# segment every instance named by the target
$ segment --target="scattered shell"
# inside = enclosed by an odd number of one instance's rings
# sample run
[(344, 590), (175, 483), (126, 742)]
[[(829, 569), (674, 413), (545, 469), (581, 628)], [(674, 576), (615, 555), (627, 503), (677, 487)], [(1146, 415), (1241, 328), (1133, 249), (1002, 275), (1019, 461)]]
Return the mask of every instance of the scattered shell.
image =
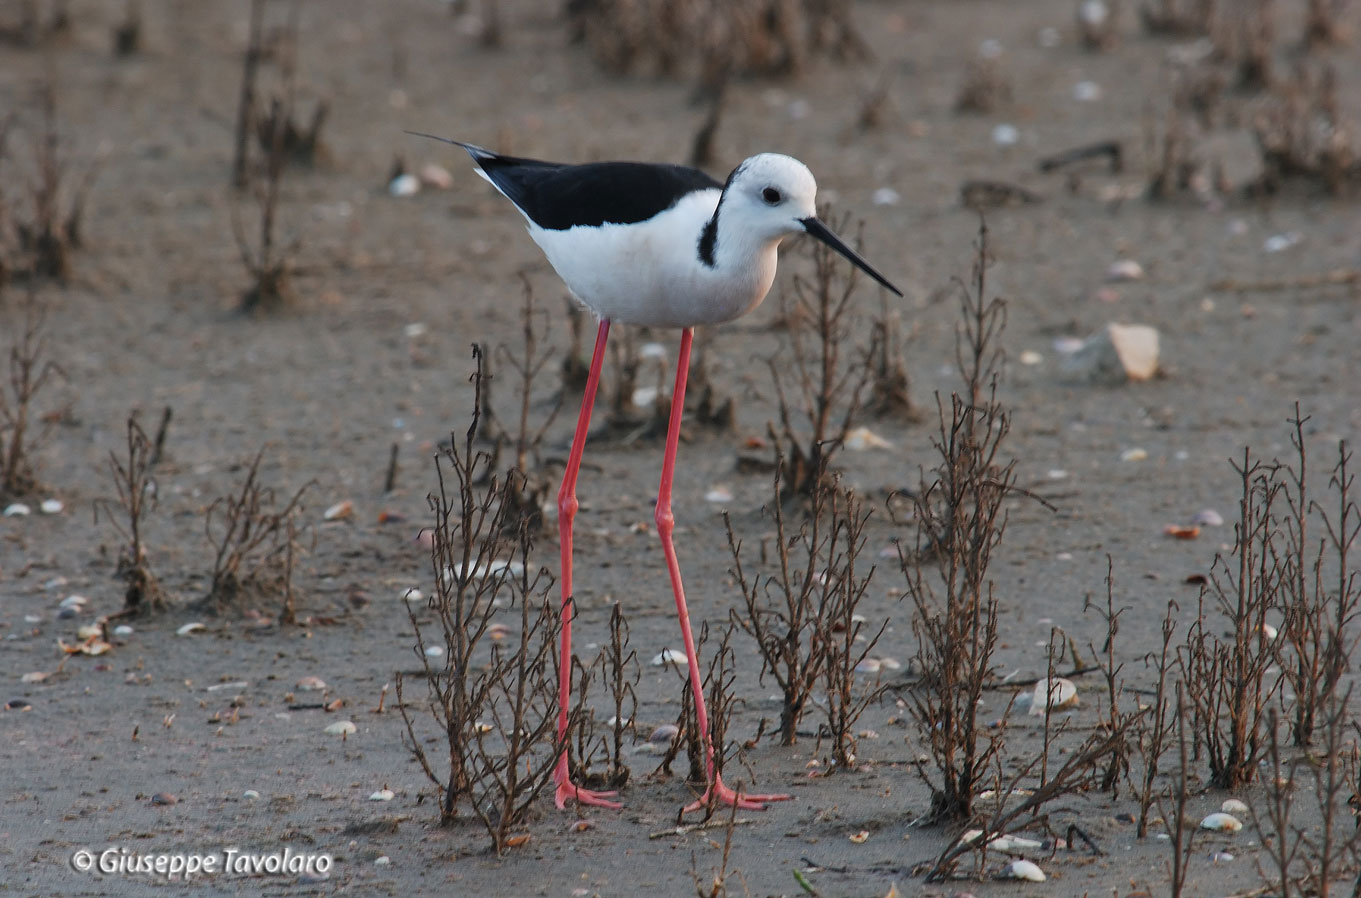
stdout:
[(1076, 337), (1058, 337), (1053, 340), (1052, 346), (1055, 351), (1061, 355), (1071, 355), (1081, 350), (1084, 345), (1085, 341)]
[(678, 665), (689, 663), (685, 652), (673, 649), (665, 649), (653, 658), (650, 662), (652, 666), (664, 666), (670, 664)]
[(323, 517), (325, 521), (343, 520), (351, 518), (354, 514), (355, 509), (352, 500), (344, 500), (330, 506), (324, 513)]
[(386, 866), (391, 864), (390, 856), (384, 855), (374, 859), (374, 864), (378, 866)]
[(1222, 516), (1216, 511), (1212, 509), (1204, 509), (1192, 516), (1191, 523), (1202, 526), (1208, 526), (1212, 527), (1223, 526), (1224, 520)]
[(1264, 241), (1263, 250), (1267, 253), (1277, 253), (1296, 246), (1303, 241), (1303, 234), (1297, 231), (1293, 231), (1271, 236)]
[(1010, 146), (1015, 144), (1019, 141), (1020, 133), (1016, 127), (1010, 124), (1003, 123), (994, 127), (991, 136), (994, 143), (1000, 146)]
[(527, 843), (531, 837), (529, 833), (519, 834), (507, 837), (505, 841), (506, 846), (513, 848), (521, 846)]
[(417, 339), (428, 333), (428, 326), (423, 322), (413, 322), (405, 325), (403, 329), (404, 336), (409, 339)]
[(88, 603), (88, 599), (83, 596), (73, 594), (62, 600), (58, 607), (67, 608), (80, 609)]
[(30, 514), (31, 510), (29, 506), (22, 503), (13, 503), (5, 508), (2, 515), (8, 517), (15, 516), (26, 516)]
[(327, 726), (324, 731), (327, 735), (338, 735), (346, 737), (357, 732), (357, 727), (352, 721), (346, 720), (341, 720)]
[(369, 801), (391, 801), (395, 796), (395, 792), (385, 787), (383, 789), (376, 791), (369, 796)]
[(401, 598), (406, 601), (411, 603), (422, 601), (424, 597), (423, 593), (418, 589), (413, 587), (407, 589), (402, 592)]
[(21, 683), (41, 683), (51, 676), (50, 672), (40, 671), (36, 671), (24, 674), (21, 678)]
[(636, 388), (631, 396), (633, 405), (642, 408), (648, 407), (654, 404), (658, 398), (659, 392), (658, 388), (649, 386)]
[(1106, 274), (1106, 280), (1110, 282), (1119, 282), (1141, 280), (1146, 276), (1144, 270), (1138, 261), (1130, 259), (1122, 259), (1111, 264), (1108, 268)]
[(854, 451), (862, 451), (870, 449), (892, 449), (892, 444), (866, 427), (857, 427), (847, 432), (844, 445), (848, 449)]
[(878, 673), (882, 668), (882, 664), (878, 659), (870, 658), (865, 658), (855, 666), (856, 673)]
[(326, 689), (327, 685), (321, 678), (314, 676), (306, 676), (297, 681), (296, 688), (302, 691), (322, 691)]
[(102, 635), (103, 631), (102, 627), (97, 625), (85, 625), (78, 628), (77, 633), (78, 638), (83, 639), (90, 639), (98, 637)]
[(425, 655), (432, 658), (444, 656), (445, 650), (442, 646), (434, 645), (426, 646)]
[(1000, 58), (1003, 52), (1003, 48), (1001, 42), (992, 38), (981, 41), (978, 50), (979, 57), (983, 59), (995, 59)]
[(260, 794), (257, 790), (249, 789), (242, 793), (242, 798), (246, 800), (255, 800), (260, 798)]
[(421, 183), (417, 176), (407, 173), (403, 173), (392, 179), (388, 186), (388, 190), (391, 196), (399, 198), (414, 196), (420, 191)]
[(1090, 81), (1081, 81), (1074, 85), (1072, 93), (1073, 99), (1079, 102), (1093, 102), (1099, 100), (1102, 96), (1102, 88), (1096, 82)]
[(866, 830), (862, 830), (848, 837), (852, 843), (858, 844), (862, 844), (869, 839), (870, 833)]
[(230, 690), (242, 690), (249, 687), (249, 681), (237, 680), (215, 684), (205, 688), (209, 693)]
[(1036, 684), (1031, 697), (1030, 715), (1043, 716), (1046, 712), (1046, 707), (1051, 711), (1064, 710), (1077, 706), (1079, 702), (1078, 692), (1074, 683), (1067, 678), (1054, 678), (1053, 680), (1041, 681)]
[(1195, 540), (1199, 535), (1200, 531), (1200, 527), (1196, 526), (1187, 526), (1170, 524), (1163, 527), (1163, 531), (1164, 535), (1181, 540)]
[(511, 631), (508, 625), (501, 623), (493, 623), (487, 627), (487, 635), (494, 641), (498, 642), (504, 639), (509, 635)]
[(1250, 813), (1250, 809), (1247, 804), (1238, 799), (1231, 798), (1224, 801), (1221, 806), (1221, 812), (1232, 815), (1245, 815)]
[(1039, 851), (1045, 849), (1045, 842), (1017, 835), (1005, 834), (989, 839), (989, 849), (1008, 854), (1023, 853), (1027, 851)]
[(1139, 462), (1148, 459), (1148, 451), (1140, 447), (1133, 447), (1122, 451), (1119, 458), (1121, 462)]
[(1014, 860), (1001, 869), (998, 875), (999, 879), (1012, 879), (1036, 882), (1046, 882), (1046, 876), (1037, 864), (1027, 860)]
[(901, 200), (901, 196), (895, 189), (888, 187), (883, 187), (874, 191), (871, 198), (873, 204), (881, 206), (890, 206), (897, 205)]
[(185, 636), (197, 632), (206, 630), (206, 626), (200, 622), (192, 622), (183, 625), (177, 629), (176, 633), (180, 636)]
[(642, 345), (639, 349), (639, 357), (646, 359), (654, 359), (665, 360), (667, 356), (667, 350), (664, 344), (656, 342), (649, 342)]
[(298, 883), (304, 885), (324, 883), (330, 879), (330, 872), (321, 872), (313, 870), (309, 870), (300, 874), (297, 880)]
[(1234, 860), (1234, 855), (1228, 852), (1222, 851), (1215, 851), (1210, 854), (1209, 858), (1212, 864), (1226, 863)]
[(1157, 329), (1146, 325), (1125, 325), (1111, 322), (1099, 333), (1083, 342), (1079, 348), (1064, 360), (1063, 369), (1067, 373), (1092, 382), (1119, 384), (1129, 380), (1141, 381), (1150, 379), (1158, 370), (1160, 351), (1160, 337)]
[(595, 824), (590, 819), (578, 819), (569, 825), (569, 832), (584, 832), (595, 828)]
[(62, 501), (58, 499), (53, 498), (44, 500), (40, 504), (40, 511), (44, 514), (56, 514), (61, 513), (64, 509), (64, 505)]
[(449, 171), (441, 166), (432, 163), (422, 167), (419, 174), (419, 179), (422, 185), (438, 189), (449, 189), (453, 184), (453, 178)]
[(28, 711), (32, 709), (32, 704), (25, 699), (12, 699), (7, 702), (5, 706), (6, 710), (19, 711)]
[[(499, 574), (506, 573), (513, 577), (518, 577), (524, 573), (524, 566), (522, 562), (498, 560), (487, 564), (482, 564), (474, 566), (469, 577), (480, 579), (486, 579)], [(446, 569), (447, 575), (452, 577), (456, 575), (462, 577), (465, 570), (461, 567), (456, 570), (452, 569)]]
[(1209, 815), (1202, 820), (1200, 824), (1201, 828), (1213, 831), (1227, 833), (1235, 833), (1240, 831), (1243, 827), (1242, 821), (1230, 814), (1222, 812), (1217, 812)]
[(131, 635), (135, 632), (132, 626), (124, 624), (114, 627), (113, 634), (120, 637), (126, 637)]
[(734, 497), (733, 493), (728, 489), (724, 487), (716, 487), (706, 492), (704, 499), (712, 503), (724, 503), (732, 501)]
[(648, 737), (648, 742), (653, 743), (670, 744), (678, 734), (679, 730), (677, 726), (672, 724), (665, 724), (656, 727)]
[(98, 656), (108, 652), (112, 649), (112, 645), (109, 643), (100, 639), (95, 639), (82, 645), (80, 649), (82, 653), (92, 656)]
[(1273, 640), (1277, 638), (1278, 633), (1277, 628), (1269, 624), (1264, 623), (1261, 628), (1263, 633), (1268, 639)]
[(1042, 363), (1044, 357), (1038, 352), (1031, 350), (1025, 350), (1020, 353), (1019, 358), (1020, 363), (1024, 365), (1031, 366), (1037, 365)]
[(1092, 28), (1099, 28), (1105, 24), (1109, 17), (1109, 10), (1104, 0), (1084, 0), (1079, 7), (1078, 18), (1081, 23)]
[(172, 806), (178, 803), (178, 798), (172, 794), (167, 792), (160, 792), (155, 794), (151, 798), (151, 802), (156, 805)]

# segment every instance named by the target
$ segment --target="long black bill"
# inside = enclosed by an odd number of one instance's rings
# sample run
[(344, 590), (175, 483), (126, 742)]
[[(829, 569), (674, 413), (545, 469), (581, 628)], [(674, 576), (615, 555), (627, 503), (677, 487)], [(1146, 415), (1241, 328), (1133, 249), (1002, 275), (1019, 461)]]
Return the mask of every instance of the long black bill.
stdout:
[(842, 255), (884, 287), (901, 298), (903, 294), (883, 276), (843, 242), (829, 229), (815, 217), (800, 219), (808, 234), (820, 240)]

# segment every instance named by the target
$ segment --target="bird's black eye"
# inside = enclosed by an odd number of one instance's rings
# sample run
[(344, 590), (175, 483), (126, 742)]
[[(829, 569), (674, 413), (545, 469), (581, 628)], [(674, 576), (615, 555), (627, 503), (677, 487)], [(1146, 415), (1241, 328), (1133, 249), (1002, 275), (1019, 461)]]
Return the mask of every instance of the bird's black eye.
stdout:
[(765, 202), (771, 205), (776, 205), (780, 203), (782, 199), (781, 193), (776, 189), (772, 187), (765, 187), (762, 192), (762, 196)]

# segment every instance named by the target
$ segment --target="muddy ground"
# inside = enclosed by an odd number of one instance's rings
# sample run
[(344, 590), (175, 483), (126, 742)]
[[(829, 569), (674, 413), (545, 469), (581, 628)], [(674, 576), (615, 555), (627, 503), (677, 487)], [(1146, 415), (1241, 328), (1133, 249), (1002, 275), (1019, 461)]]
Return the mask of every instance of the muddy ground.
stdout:
[[(32, 499), (35, 514), (0, 519), (3, 698), (32, 706), (0, 712), (0, 891), (17, 894), (689, 895), (719, 865), (721, 832), (703, 831), (652, 839), (692, 796), (678, 779), (649, 779), (656, 758), (632, 755), (623, 813), (586, 810), (592, 829), (541, 800), (524, 831), (532, 836), (503, 858), (477, 825), (437, 828), (431, 788), (404, 746), (401, 719), (371, 712), (395, 672), (419, 669), (402, 593), (431, 589), (429, 556), (414, 537), (427, 520), (436, 444), (468, 426), (470, 343), (516, 341), (521, 272), (555, 313), (564, 292), (518, 219), (451, 148), (410, 138), (403, 128), (445, 134), (539, 158), (681, 160), (704, 113), (687, 103), (692, 82), (604, 74), (539, 3), (503, 3), (504, 46), (484, 50), (442, 3), (302, 3), (299, 100), (330, 102), (326, 161), (288, 174), (279, 217), (285, 241), (296, 240), (296, 300), (283, 313), (245, 318), (235, 312), (247, 282), (232, 229), (254, 229), (255, 211), (227, 189), (247, 3), (143, 3), (143, 51), (125, 59), (110, 52), (122, 5), (72, 0), (70, 32), (43, 49), (0, 46), (0, 107), (20, 122), (5, 163), (5, 195), (22, 197), (37, 122), (34, 92), (50, 76), (71, 180), (99, 160), (71, 282), (36, 292), (63, 378), (37, 400), (40, 412), (66, 408), (38, 451), (43, 491)], [(1217, 282), (1303, 279), (1361, 265), (1361, 221), (1354, 205), (1305, 186), (1260, 202), (1235, 195), (1152, 204), (1139, 197), (1152, 161), (1148, 124), (1167, 108), (1169, 53), (1188, 42), (1145, 36), (1128, 7), (1109, 52), (1078, 46), (1072, 2), (863, 2), (855, 10), (875, 60), (847, 66), (819, 60), (799, 79), (735, 82), (714, 148), (718, 177), (751, 152), (776, 149), (806, 161), (827, 197), (864, 224), (864, 255), (907, 292), (895, 309), (914, 336), (905, 351), (914, 399), (952, 390), (956, 305), (940, 288), (968, 275), (978, 221), (959, 201), (959, 185), (984, 177), (1024, 185), (1043, 201), (991, 211), (990, 292), (1008, 300), (1003, 397), (1020, 482), (1048, 495), (1056, 511), (1017, 500), (992, 573), (1003, 621), (997, 671), (1032, 678), (1053, 625), (1084, 646), (1105, 638), (1082, 603), (1102, 590), (1111, 557), (1127, 679), (1149, 685), (1142, 659), (1170, 598), (1191, 607), (1197, 589), (1182, 582), (1232, 543), (1232, 527), (1206, 528), (1198, 540), (1169, 540), (1162, 527), (1214, 508), (1232, 523), (1239, 493), (1229, 460), (1248, 446), (1269, 457), (1289, 449), (1286, 421), (1297, 399), (1308, 414), (1315, 472), (1334, 461), (1336, 443), (1361, 429), (1361, 317), (1354, 288), (1301, 284), (1267, 291), (1218, 290)], [(951, 894), (912, 870), (944, 848), (952, 831), (913, 825), (930, 800), (913, 762), (924, 748), (911, 721), (891, 699), (867, 709), (857, 771), (812, 779), (807, 766), (826, 754), (806, 737), (788, 749), (764, 740), (746, 758), (757, 789), (794, 793), (765, 814), (744, 813), (732, 836), (730, 894), (800, 895), (792, 871), (807, 874), (822, 895)], [(698, 335), (714, 383), (738, 404), (735, 430), (699, 431), (683, 445), (676, 488), (680, 555), (693, 615), (718, 623), (738, 599), (719, 512), (753, 545), (771, 531), (769, 474), (739, 472), (734, 462), (751, 437), (763, 437), (775, 400), (766, 361), (782, 343), (775, 297), (742, 322)], [(661, 445), (592, 445), (580, 483), (576, 645), (593, 655), (615, 599), (622, 602), (643, 662), (638, 725), (644, 730), (675, 719), (678, 675), (645, 663), (680, 642), (651, 518)], [(212, 568), (202, 523), (206, 505), (233, 486), (259, 447), (264, 482), (284, 493), (310, 482), (303, 519), (312, 528), (295, 579), (303, 625), (260, 627), (279, 606), (274, 593), (241, 600), (218, 617), (194, 609)], [(118, 610), (117, 535), (92, 509), (113, 492), (105, 462), (124, 440), (124, 421), (135, 410), (148, 428), (171, 406), (166, 458), (156, 470), (160, 504), (148, 520), (150, 562), (174, 598), (168, 614), (131, 621), (134, 631), (102, 657), (74, 656), (42, 684), (20, 678), (56, 669), (78, 626)], [(1042, 859), (1046, 884), (965, 883), (975, 893), (1079, 896), (1168, 892), (1167, 843), (1135, 839), (1127, 792), (1074, 794), (1051, 808), (1051, 825), (1078, 823), (1104, 851)], [(156, 876), (92, 875), (72, 870), (81, 847), (148, 853), (247, 851), (330, 854), (330, 878), (210, 874), (169, 884)], [(1074, 382), (1060, 371), (1055, 338), (1089, 335), (1111, 320), (1152, 325), (1162, 331), (1162, 367), (1151, 382), (1109, 388)], [(844, 478), (881, 510), (886, 492), (915, 483), (934, 429), (892, 418), (866, 421), (893, 448), (840, 454)], [(1236, 836), (1205, 836), (1191, 857), (1187, 895), (1229, 895), (1258, 887), (1256, 863), (1266, 861), (1251, 827)], [(890, 622), (878, 652), (906, 663), (916, 651), (901, 573), (883, 559), (861, 613)], [(999, 41), (1013, 98), (993, 113), (964, 116), (953, 109), (969, 61), (985, 39)], [(749, 642), (739, 635), (737, 734), (778, 713)], [(1038, 174), (1036, 160), (1096, 140), (1118, 140), (1124, 171)], [(1220, 125), (1204, 146), (1235, 185), (1253, 178), (1259, 162), (1244, 125)], [(443, 165), (454, 175), (450, 189), (394, 199), (385, 188), (394, 159)], [(1361, 56), (1350, 46), (1325, 54), (1337, 65), (1344, 112), (1361, 121)], [(1005, 736), (1013, 764), (1029, 760), (1041, 744), (1040, 724), (1016, 715)], [(289, 710), (303, 677), (322, 677), (341, 711)], [(1286, 74), (1294, 60), (1301, 3), (1282, 3), (1277, 55)], [(881, 74), (890, 79), (878, 129), (856, 130), (856, 108)], [(546, 456), (560, 459), (570, 436), (572, 398), (546, 437)], [(878, 512), (867, 531), (870, 553), (907, 534)], [(1096, 723), (1097, 683), (1085, 677), (1074, 727)], [(16, 331), (21, 287), (0, 294), (5, 344)], [(1140, 262), (1146, 277), (1105, 283), (1115, 260)], [(773, 293), (786, 290), (807, 260), (788, 252)], [(396, 490), (384, 494), (384, 474), (394, 442), (402, 446)], [(77, 618), (58, 619), (59, 603), (73, 593), (89, 597)], [(356, 511), (347, 521), (322, 521), (323, 509), (345, 499)], [(1195, 792), (1189, 811), (1217, 808), (1223, 792)], [(323, 730), (348, 715), (359, 732), (342, 741)], [(541, 539), (536, 557), (556, 569), (556, 535)], [(1100, 99), (1074, 100), (1080, 81), (1099, 85)], [(42, 516), (36, 500), (58, 497), (64, 512)], [(1012, 124), (1020, 138), (998, 145), (993, 129)], [(560, 358), (568, 342), (560, 320), (551, 338)], [(176, 630), (194, 620), (207, 628), (187, 637)]]

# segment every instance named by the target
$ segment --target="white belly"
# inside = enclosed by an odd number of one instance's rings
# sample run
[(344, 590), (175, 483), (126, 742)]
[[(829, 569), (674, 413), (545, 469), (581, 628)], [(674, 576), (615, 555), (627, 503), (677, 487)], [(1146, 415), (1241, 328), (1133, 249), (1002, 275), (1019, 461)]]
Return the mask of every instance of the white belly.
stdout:
[(709, 267), (698, 258), (699, 236), (717, 201), (717, 189), (692, 195), (671, 209), (645, 222), (625, 225), (612, 224), (549, 231), (530, 224), (528, 230), (572, 293), (601, 318), (620, 323), (665, 327), (688, 327), (732, 320), (754, 309), (767, 294), (775, 273), (777, 242), (748, 258), (749, 263), (726, 269)]

